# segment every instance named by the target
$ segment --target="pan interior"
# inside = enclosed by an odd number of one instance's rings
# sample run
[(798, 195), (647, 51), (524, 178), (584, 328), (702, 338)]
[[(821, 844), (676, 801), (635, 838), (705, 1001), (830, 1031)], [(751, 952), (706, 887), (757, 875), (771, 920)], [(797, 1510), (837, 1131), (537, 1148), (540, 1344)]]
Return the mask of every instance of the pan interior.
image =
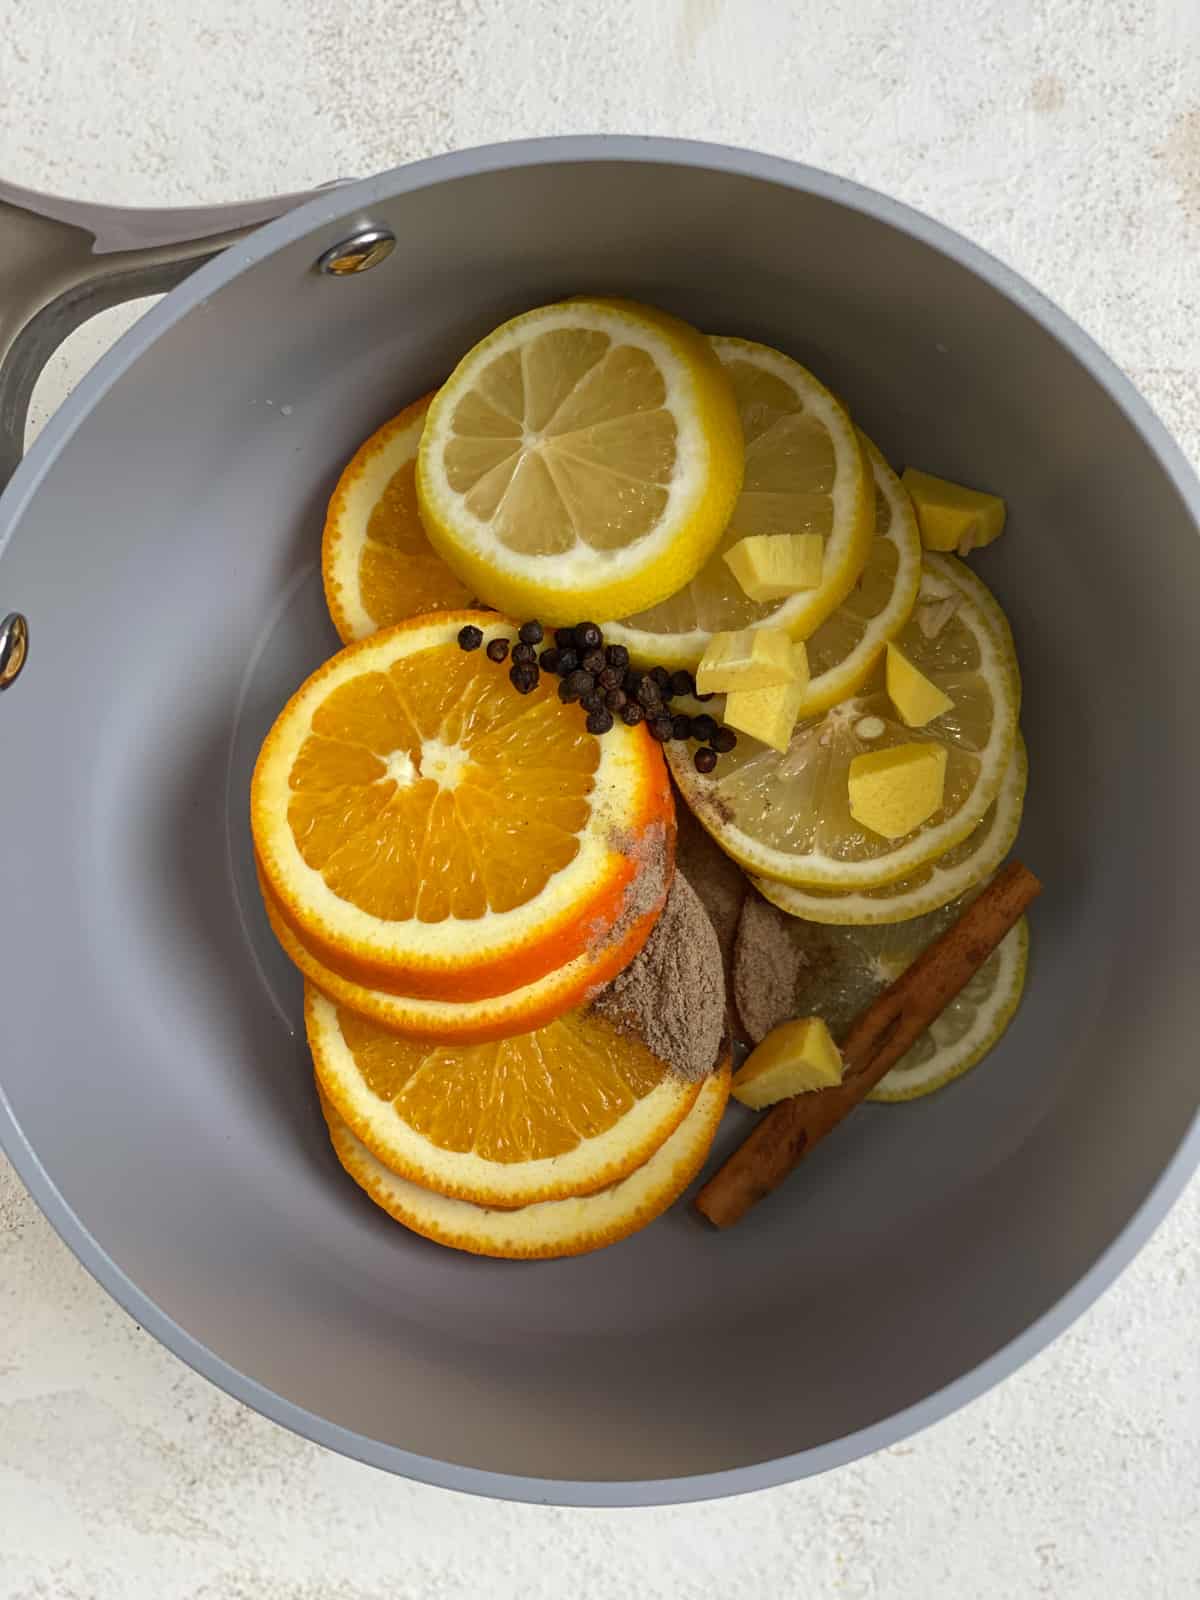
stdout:
[[(645, 160), (517, 167), (381, 198), (371, 213), (403, 242), (384, 265), (358, 279), (322, 279), (310, 269), (338, 228), (290, 244), (209, 292), (121, 375), (65, 444), (18, 520), (0, 570), (5, 601), (29, 613), (37, 647), (22, 681), (1, 707), (4, 788), (0, 883), (23, 919), (0, 976), (7, 1036), (0, 1079), (16, 1123), (63, 1199), (132, 1282), (213, 1355), (291, 1404), (364, 1438), (352, 1447), (383, 1464), (411, 1466), (398, 1450), (484, 1471), (603, 1484), (686, 1477), (796, 1456), (790, 1475), (836, 1460), (848, 1437), (928, 1401), (1022, 1333), (1072, 1288), (1143, 1202), (1195, 1115), (1193, 1010), (1196, 747), (1187, 684), (1195, 674), (1200, 563), (1194, 527), (1166, 472), (1114, 399), (1037, 321), (962, 263), (840, 201), (748, 177)], [(1023, 666), (1032, 782), (1020, 853), (1048, 884), (1034, 917), (1031, 982), (1018, 1020), (988, 1065), (925, 1103), (864, 1109), (735, 1233), (715, 1234), (681, 1207), (637, 1238), (590, 1258), (538, 1265), (476, 1261), (408, 1237), (344, 1181), (326, 1145), (301, 1040), (299, 983), (271, 939), (255, 890), (246, 809), (257, 745), (289, 693), (334, 647), (316, 566), (324, 506), (341, 464), (367, 432), (442, 378), (469, 344), (510, 312), (579, 291), (615, 291), (668, 306), (706, 329), (764, 340), (805, 361), (841, 395), (890, 459), (996, 489), (1010, 501), (1010, 531), (977, 562), (1012, 616)], [(731, 1113), (721, 1148), (744, 1130)]]

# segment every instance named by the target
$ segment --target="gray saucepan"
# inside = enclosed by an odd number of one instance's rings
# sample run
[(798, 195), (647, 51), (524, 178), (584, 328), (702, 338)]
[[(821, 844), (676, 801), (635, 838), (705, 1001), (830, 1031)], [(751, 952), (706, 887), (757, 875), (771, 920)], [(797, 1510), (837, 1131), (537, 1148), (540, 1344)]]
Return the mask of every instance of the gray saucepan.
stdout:
[[(979, 1394), (1046, 1344), (1120, 1272), (1180, 1191), (1200, 1155), (1195, 817), (1200, 759), (1190, 688), (1200, 667), (1200, 487), (1149, 408), (1084, 334), (1015, 275), (935, 222), (836, 178), (761, 155), (666, 141), (592, 137), (497, 147), (432, 160), (294, 201), (188, 215), (104, 211), (7, 190), (0, 198), (0, 467), (16, 467), (0, 502), (0, 611), (28, 619), (6, 627), (0, 719), (0, 1140), (37, 1201), (88, 1269), (155, 1337), (235, 1396), (312, 1439), (409, 1477), (494, 1495), (583, 1505), (675, 1501), (747, 1490), (821, 1471), (901, 1438)], [(836, 389), (889, 456), (1005, 493), (1011, 526), (978, 565), (1012, 615), (1024, 670), (1032, 785), (1020, 852), (1048, 886), (1034, 913), (1031, 981), (1018, 1019), (987, 1066), (923, 1103), (862, 1109), (737, 1230), (718, 1235), (682, 1205), (637, 1238), (595, 1255), (547, 1265), (477, 1261), (404, 1234), (342, 1177), (326, 1144), (302, 1042), (299, 987), (265, 926), (252, 874), (246, 795), (256, 747), (288, 693), (334, 646), (315, 564), (324, 506), (341, 464), (369, 430), (439, 380), (478, 336), (518, 309), (582, 290), (616, 291), (671, 308), (707, 330), (764, 339), (804, 360)], [(53, 343), (100, 304), (171, 289), (95, 368), (16, 466), (32, 380)]]

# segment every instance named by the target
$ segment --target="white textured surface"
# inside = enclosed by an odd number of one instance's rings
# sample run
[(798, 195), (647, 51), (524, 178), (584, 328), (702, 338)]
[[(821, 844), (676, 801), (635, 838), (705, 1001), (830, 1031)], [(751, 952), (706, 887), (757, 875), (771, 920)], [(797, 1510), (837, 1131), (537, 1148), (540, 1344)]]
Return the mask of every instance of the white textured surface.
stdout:
[[(442, 149), (510, 136), (593, 130), (669, 132), (753, 145), (827, 166), (911, 201), (973, 236), (1059, 300), (1130, 372), (1193, 456), (1200, 459), (1200, 30), (1198, 0), (702, 0), (276, 0), (0, 0), (0, 175), (64, 193), (144, 204), (253, 196), (383, 167)], [(317, 1450), (235, 1405), (162, 1351), (104, 1296), (58, 1242), (0, 1157), (0, 1599), (376, 1600), (417, 1597), (842, 1597), (1096, 1600), (1200, 1596), (1200, 1188), (1196, 1184), (1123, 1280), (1063, 1339), (1000, 1389), (916, 1440), (822, 1480), (714, 1505), (644, 1512), (563, 1512), (474, 1501), (400, 1482)], [(119, 310), (77, 333), (38, 390), (37, 422), (132, 316)]]

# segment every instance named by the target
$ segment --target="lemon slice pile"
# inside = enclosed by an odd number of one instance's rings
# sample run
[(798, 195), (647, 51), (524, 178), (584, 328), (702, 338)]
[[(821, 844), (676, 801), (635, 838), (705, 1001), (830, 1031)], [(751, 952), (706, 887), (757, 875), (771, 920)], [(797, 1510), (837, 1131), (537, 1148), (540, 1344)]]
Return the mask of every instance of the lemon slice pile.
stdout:
[(897, 477), (875, 446), (863, 437), (874, 485), (874, 527), (864, 566), (843, 602), (805, 638), (810, 679), (798, 711), (801, 716), (816, 715), (852, 695), (878, 662), (888, 642), (893, 639), (911, 615), (921, 582), (921, 543), (911, 504)]
[(1023, 742), (1019, 735), (998, 795), (978, 826), (966, 839), (909, 876), (876, 888), (840, 891), (790, 885), (762, 877), (754, 878), (755, 887), (769, 901), (792, 916), (817, 923), (859, 926), (900, 922), (931, 912), (964, 894), (993, 873), (1013, 847), (1022, 817), (1027, 779), (1027, 760)]

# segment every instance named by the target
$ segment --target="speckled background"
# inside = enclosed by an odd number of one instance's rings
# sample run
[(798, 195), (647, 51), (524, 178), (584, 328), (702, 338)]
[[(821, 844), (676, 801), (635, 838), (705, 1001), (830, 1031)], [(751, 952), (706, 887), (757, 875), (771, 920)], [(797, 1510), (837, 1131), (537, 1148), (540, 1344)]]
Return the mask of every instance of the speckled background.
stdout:
[[(452, 147), (511, 136), (600, 130), (674, 133), (752, 145), (835, 169), (918, 205), (975, 238), (1056, 298), (1132, 375), (1193, 457), (1200, 461), (1200, 4), (1194, 0), (463, 0), (123, 0), (0, 0), (0, 173), (20, 184), (137, 204), (247, 197), (372, 170)], [(240, 1408), (164, 1353), (104, 1296), (58, 1242), (0, 1157), (0, 1597), (4, 1600), (233, 1600), (451, 1600), (786, 1597), (1135, 1600), (1200, 1596), (1200, 1186), (1195, 1185), (1130, 1271), (1073, 1330), (1003, 1387), (911, 1442), (816, 1482), (678, 1511), (568, 1512), (491, 1503), (406, 1484), (320, 1451)], [(79, 331), (39, 385), (35, 426), (134, 314), (122, 309)]]

